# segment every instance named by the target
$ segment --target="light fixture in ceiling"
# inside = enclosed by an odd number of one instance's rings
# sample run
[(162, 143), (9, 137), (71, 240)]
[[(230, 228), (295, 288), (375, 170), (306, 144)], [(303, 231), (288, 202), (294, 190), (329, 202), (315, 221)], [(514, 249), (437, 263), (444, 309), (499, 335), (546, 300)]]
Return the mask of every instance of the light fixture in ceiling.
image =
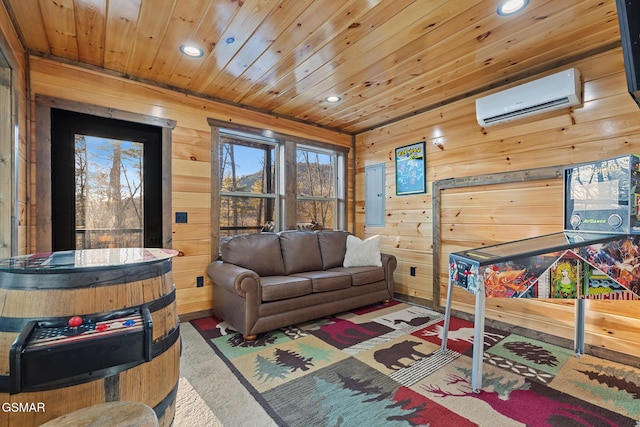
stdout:
[(341, 99), (341, 97), (336, 95), (330, 95), (325, 98), (325, 101), (331, 103), (336, 103), (340, 101)]
[(188, 44), (184, 44), (180, 46), (180, 51), (185, 55), (190, 57), (197, 58), (202, 57), (204, 53), (202, 49), (194, 45)]
[(523, 10), (528, 4), (530, 0), (503, 0), (500, 4), (497, 9), (497, 14), (501, 16), (507, 16), (515, 14)]

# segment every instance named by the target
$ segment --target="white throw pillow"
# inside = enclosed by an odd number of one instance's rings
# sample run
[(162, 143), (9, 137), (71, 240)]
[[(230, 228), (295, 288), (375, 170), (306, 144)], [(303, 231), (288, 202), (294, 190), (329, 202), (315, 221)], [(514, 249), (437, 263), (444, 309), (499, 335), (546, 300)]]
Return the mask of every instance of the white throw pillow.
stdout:
[(346, 242), (346, 251), (343, 263), (343, 267), (352, 267), (373, 266), (382, 267), (380, 249), (380, 236), (376, 235), (366, 239), (364, 241), (352, 235), (348, 235)]

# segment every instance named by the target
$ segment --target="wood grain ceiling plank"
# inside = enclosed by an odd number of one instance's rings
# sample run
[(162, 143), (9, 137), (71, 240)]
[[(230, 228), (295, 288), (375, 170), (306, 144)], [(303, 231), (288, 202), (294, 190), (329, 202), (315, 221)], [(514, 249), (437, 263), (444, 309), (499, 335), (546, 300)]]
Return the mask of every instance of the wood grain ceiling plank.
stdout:
[[(19, 0), (7, 0), (10, 9), (15, 19), (14, 25), (23, 39), (25, 44), (25, 48), (46, 54), (51, 54), (50, 47), (43, 20), (39, 2)], [(29, 22), (31, 25), (19, 25), (24, 22)]]
[[(617, 40), (611, 37), (612, 32), (608, 30), (602, 30), (601, 24), (594, 24), (593, 28), (585, 25), (584, 30), (589, 31), (590, 36), (580, 39), (580, 42), (588, 42), (589, 44), (582, 47), (577, 44), (566, 43), (552, 45), (556, 47), (554, 48), (522, 61), (519, 65), (520, 69), (530, 70), (535, 69), (552, 69), (558, 66), (557, 61), (558, 56), (567, 58), (573, 55), (578, 55), (597, 46), (609, 46)], [(434, 105), (442, 100), (455, 90), (463, 94), (471, 91), (477, 87), (473, 82), (482, 81), (485, 75), (492, 73), (489, 69), (484, 75), (481, 70), (477, 70), (473, 73), (469, 74), (458, 80), (452, 80), (441, 87), (440, 91), (427, 94), (417, 97), (409, 97), (402, 102), (388, 108), (389, 113), (396, 117), (403, 115), (410, 114), (418, 103), (423, 106)], [(509, 65), (500, 66), (500, 64), (494, 64), (495, 69), (502, 71)], [(362, 120), (352, 121), (361, 125)]]
[(226, 30), (220, 41), (216, 45), (211, 53), (215, 58), (216, 67), (193, 82), (193, 88), (198, 92), (216, 96), (216, 95), (207, 89), (218, 77), (224, 70), (232, 59), (271, 12), (280, 2), (280, 0), (246, 0), (241, 5), (240, 9)]
[(227, 29), (242, 6), (243, 2), (214, 2), (203, 17), (201, 24), (193, 35), (191, 39), (204, 49), (204, 57), (197, 61), (198, 67), (197, 71), (193, 72), (185, 87), (186, 89), (196, 92), (195, 88), (205, 79), (209, 73), (217, 69), (217, 58), (215, 57), (214, 50), (217, 44), (221, 42), (222, 36)]
[(104, 64), (105, 20), (106, 16), (107, 0), (74, 0), (77, 37), (78, 43), (78, 61), (96, 66), (101, 66)]
[(294, 89), (296, 96), (289, 97), (285, 102), (273, 110), (276, 112), (296, 116), (304, 110), (304, 104), (314, 101), (321, 102), (326, 95), (334, 89), (335, 82), (340, 81), (346, 76), (352, 75), (356, 70), (367, 67), (381, 58), (396, 50), (398, 46), (416, 39), (429, 31), (434, 22), (429, 15), (433, 10), (437, 10), (447, 0), (439, 0), (435, 2), (430, 2), (428, 9), (423, 2), (416, 2), (404, 8), (398, 13), (383, 22), (376, 23), (376, 27), (365, 37), (359, 38), (349, 45), (348, 49), (334, 54), (331, 61), (314, 70), (311, 75), (298, 81)]
[[(457, 56), (458, 65), (464, 65), (457, 68), (459, 70), (479, 70), (475, 76), (466, 75), (458, 80), (450, 79), (446, 78), (446, 72), (456, 69), (451, 63), (446, 63), (446, 69), (442, 69), (437, 75), (437, 83), (433, 85), (437, 87), (438, 92), (429, 99), (427, 94), (422, 94), (407, 98), (404, 102), (404, 110), (401, 114), (399, 109), (388, 108), (387, 115), (397, 117), (404, 115), (409, 114), (417, 109), (440, 102), (446, 97), (450, 98), (457, 94), (459, 95), (471, 90), (478, 87), (478, 81), (482, 81), (492, 74), (485, 64), (481, 67), (474, 67), (473, 64), (464, 64), (464, 60)], [(382, 94), (379, 98), (370, 100), (371, 102), (365, 107), (370, 109), (363, 111), (358, 111), (359, 117), (354, 115), (351, 118), (343, 116), (339, 118), (340, 122), (345, 124), (349, 123), (362, 129), (366, 127), (359, 127), (365, 124), (361, 121), (374, 114), (382, 114), (383, 108), (375, 109), (381, 106), (375, 102), (385, 103), (389, 103), (389, 97)], [(501, 64), (495, 63), (496, 69), (499, 70), (509, 67), (512, 63), (513, 58), (509, 58)], [(540, 46), (545, 46), (542, 50), (548, 52), (548, 47), (541, 41), (532, 41), (532, 45), (535, 46), (540, 50)], [(501, 47), (487, 47), (489, 55), (505, 50)], [(394, 83), (398, 94), (404, 93), (402, 89), (402, 82), (396, 80)], [(551, 42), (551, 46), (568, 46), (567, 42)], [(527, 64), (528, 67), (540, 67), (542, 63), (534, 63)], [(581, 31), (584, 32), (584, 25), (585, 19), (581, 18), (580, 21)], [(572, 51), (569, 46), (564, 55), (571, 55)], [(550, 12), (552, 8), (546, 7), (543, 12)], [(524, 57), (530, 59), (530, 53), (525, 53)], [(554, 24), (546, 23), (545, 25), (553, 28)], [(504, 80), (505, 76), (500, 76), (500, 80)], [(597, 20), (597, 25), (601, 25), (600, 20)], [(532, 29), (533, 34), (536, 34), (536, 29)], [(514, 40), (506, 38), (509, 43)], [(470, 86), (466, 85), (473, 81), (474, 83)], [(476, 53), (476, 57), (484, 58)], [(454, 47), (453, 52), (459, 52)], [(367, 123), (371, 126), (375, 125), (372, 123)], [(559, 8), (559, 12), (565, 9)], [(415, 107), (420, 104), (423, 107)], [(575, 50), (572, 52), (576, 53), (579, 51)], [(409, 73), (406, 75), (411, 75), (415, 73)], [(489, 84), (489, 80), (484, 83)], [(576, 40), (581, 39), (577, 36)], [(419, 84), (425, 82), (416, 82)]]
[(146, 1), (142, 2), (138, 20), (138, 24), (133, 44), (131, 57), (133, 58), (129, 63), (127, 72), (140, 78), (147, 79), (159, 50), (165, 33), (167, 31), (172, 13), (174, 9), (176, 0), (155, 0), (154, 2)]
[[(178, 0), (176, 4), (168, 26), (161, 43), (160, 48), (154, 61), (149, 75), (151, 79), (169, 85), (173, 75), (182, 81), (185, 76), (177, 67), (180, 62), (186, 59), (179, 49), (182, 44), (191, 40), (192, 35), (201, 23), (202, 17), (206, 15), (211, 3), (209, 0)], [(187, 69), (189, 61), (185, 61), (182, 66)]]
[(78, 60), (78, 47), (77, 43), (73, 0), (39, 0), (41, 13), (44, 18), (44, 25), (50, 47), (51, 54), (65, 59), (74, 60)]
[[(251, 65), (245, 72), (242, 79), (238, 79), (231, 85), (230, 89), (237, 94), (234, 101), (240, 103), (245, 101), (244, 97), (258, 89), (262, 91), (270, 91), (273, 82), (278, 80), (283, 70), (287, 70), (300, 59), (310, 54), (322, 41), (326, 40), (327, 33), (333, 32), (328, 27), (347, 25), (356, 17), (350, 11), (355, 10), (364, 10), (367, 4), (366, 0), (351, 0), (342, 2), (320, 2), (314, 1), (309, 4), (298, 18), (282, 31), (282, 35), (276, 38), (266, 52)], [(362, 3), (361, 8), (355, 3)]]
[(313, 102), (305, 92), (326, 78), (334, 75), (342, 64), (349, 61), (350, 56), (359, 57), (364, 53), (372, 51), (364, 46), (355, 47), (360, 42), (367, 40), (369, 45), (374, 49), (380, 42), (379, 37), (384, 39), (406, 27), (407, 22), (400, 22), (405, 18), (414, 23), (420, 16), (421, 2), (406, 1), (381, 2), (370, 9), (356, 21), (347, 26), (335, 29), (334, 33), (329, 36), (323, 46), (308, 57), (298, 63), (269, 90), (277, 91), (279, 97), (272, 97), (265, 104), (266, 96), (254, 102), (264, 109), (288, 115), (290, 110), (283, 105), (302, 94), (309, 102)]
[(133, 42), (135, 39), (136, 28), (140, 10), (140, 6), (141, 0), (109, 0), (107, 12), (107, 16), (105, 34), (105, 56), (104, 65), (106, 69), (121, 73), (126, 73), (132, 49)]
[[(321, 12), (312, 7), (308, 9), (312, 14), (305, 16), (309, 21), (301, 20), (302, 27), (309, 32), (299, 43), (294, 38), (284, 37), (276, 41), (276, 44), (286, 43), (281, 50), (288, 53), (272, 66), (262, 76), (253, 78), (254, 82), (260, 82), (261, 87), (258, 91), (253, 84), (244, 90), (236, 101), (247, 104), (259, 104), (265, 109), (269, 107), (268, 103), (257, 101), (262, 98), (276, 98), (282, 95), (282, 91), (295, 85), (296, 77), (291, 72), (297, 65), (307, 60), (314, 55), (318, 55), (320, 51), (336, 37), (338, 28), (344, 31), (351, 26), (358, 26), (360, 21), (378, 4), (367, 0), (354, 0), (347, 3), (333, 2), (329, 3), (340, 7), (336, 11), (325, 16), (324, 12), (332, 12), (326, 5), (326, 3), (314, 2), (314, 5), (321, 5)], [(395, 6), (401, 7), (402, 3)], [(292, 33), (287, 31), (287, 35)]]
[[(532, 2), (524, 13), (507, 18), (495, 17), (495, 5), (488, 1), (360, 0), (329, 1), (261, 0), (232, 1), (174, 0), (3, 0), (15, 22), (27, 50), (98, 66), (116, 72), (216, 98), (331, 128), (341, 128), (348, 132), (356, 132), (464, 97), (489, 87), (503, 85), (556, 67), (570, 58), (615, 47), (619, 40), (615, 0), (539, 0)], [(178, 54), (181, 34), (205, 48), (205, 58), (193, 60)], [(344, 98), (340, 104), (330, 107), (322, 101), (329, 92), (337, 92)], [(184, 7), (184, 13), (172, 14), (179, 7)], [(225, 42), (232, 36), (234, 43)]]
[(193, 33), (189, 36), (188, 41), (197, 45), (203, 49), (204, 54), (203, 58), (190, 58), (183, 55), (179, 60), (169, 82), (171, 86), (190, 88), (194, 77), (202, 73), (208, 74), (209, 70), (206, 66), (207, 60), (211, 60), (211, 54), (215, 46), (220, 40), (222, 34), (239, 9), (240, 5), (236, 6), (235, 2), (222, 4), (223, 7), (218, 3), (213, 2), (202, 16), (200, 23)]
[[(238, 52), (227, 65), (223, 72), (218, 77), (206, 90), (226, 99), (234, 99), (237, 95), (232, 86), (235, 81), (248, 81), (244, 72), (254, 67), (254, 63), (263, 56), (282, 56), (271, 51), (271, 47), (276, 39), (287, 39), (290, 35), (284, 31), (308, 8), (313, 4), (313, 0), (283, 0), (265, 19)], [(255, 85), (258, 82), (251, 82)]]
[[(529, 68), (540, 68), (547, 64), (551, 67), (558, 56), (568, 56), (580, 54), (581, 49), (574, 42), (582, 40), (577, 35), (589, 30), (599, 32), (603, 27), (614, 30), (618, 23), (610, 22), (612, 5), (600, 2), (594, 10), (594, 1), (582, 2), (581, 19), (577, 21), (570, 16), (562, 16), (563, 8), (559, 8), (556, 14), (551, 14), (551, 7), (544, 8), (546, 13), (545, 23), (533, 16), (516, 39), (514, 28), (509, 28), (499, 37), (500, 32), (498, 26), (490, 31), (494, 37), (491, 43), (484, 39), (482, 47), (476, 47), (463, 55), (464, 50), (453, 46), (449, 51), (443, 50), (438, 57), (444, 61), (428, 73), (421, 75), (418, 69), (408, 70), (404, 77), (397, 78), (394, 82), (396, 98), (392, 100), (387, 94), (381, 92), (369, 99), (369, 103), (354, 116), (347, 118), (344, 114), (338, 119), (343, 123), (347, 123), (363, 125), (362, 119), (385, 111), (386, 115), (396, 117), (407, 114), (420, 108), (440, 102), (444, 99), (460, 95), (479, 87), (497, 83), (506, 79), (505, 70), (510, 69), (508, 75), (525, 72)], [(575, 36), (570, 32), (561, 40), (546, 36), (540, 27), (551, 28), (559, 26), (566, 29), (568, 25), (575, 26)], [(600, 45), (615, 41), (615, 36), (600, 42)], [(592, 44), (582, 50), (594, 48)], [(514, 51), (520, 52), (519, 56), (514, 56)]]
[[(449, 54), (457, 56), (470, 51), (477, 45), (468, 41), (474, 41), (484, 32), (486, 23), (490, 21), (495, 13), (493, 6), (483, 2), (469, 3), (467, 10), (461, 11), (459, 5), (454, 5), (450, 2), (432, 12), (431, 21), (435, 23), (423, 36), (398, 46), (396, 50), (352, 74), (340, 82), (336, 82), (337, 92), (343, 94), (343, 100), (333, 114), (329, 110), (324, 112), (324, 120), (331, 121), (338, 117), (361, 117), (363, 106), (374, 108), (373, 102), (390, 102), (401, 97), (402, 93), (397, 88), (401, 82), (428, 74), (436, 63), (444, 62), (443, 56)], [(302, 113), (311, 120), (320, 118), (309, 111)], [(386, 94), (384, 101), (378, 101), (376, 95)], [(389, 85), (394, 86), (393, 94), (389, 95)], [(376, 105), (375, 109), (380, 109), (380, 105)]]

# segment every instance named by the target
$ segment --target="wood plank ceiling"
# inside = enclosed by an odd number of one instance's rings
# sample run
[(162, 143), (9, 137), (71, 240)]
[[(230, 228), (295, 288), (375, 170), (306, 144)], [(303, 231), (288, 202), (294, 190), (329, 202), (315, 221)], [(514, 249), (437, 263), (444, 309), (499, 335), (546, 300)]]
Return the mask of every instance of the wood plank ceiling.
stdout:
[[(498, 0), (4, 0), (26, 49), (31, 53), (105, 69), (132, 78), (354, 134), (514, 80), (520, 80), (580, 57), (620, 45), (615, 0), (531, 0), (525, 12), (505, 18), (496, 14)], [(205, 49), (202, 58), (188, 58), (178, 48), (189, 41)], [(327, 103), (324, 97), (335, 94), (343, 98), (338, 104)]]

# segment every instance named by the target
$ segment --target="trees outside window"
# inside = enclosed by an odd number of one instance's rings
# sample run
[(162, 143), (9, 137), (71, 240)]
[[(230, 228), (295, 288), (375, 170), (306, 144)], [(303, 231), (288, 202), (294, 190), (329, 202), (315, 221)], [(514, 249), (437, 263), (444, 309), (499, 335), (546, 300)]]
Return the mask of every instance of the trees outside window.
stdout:
[(277, 196), (276, 189), (276, 174), (275, 163), (277, 146), (266, 140), (256, 140), (231, 136), (221, 136), (220, 153), (220, 172), (218, 185), (220, 189), (220, 223), (221, 237), (225, 237), (250, 232), (259, 232), (265, 229), (275, 228), (275, 209)]
[(212, 254), (219, 253), (219, 247), (214, 247), (224, 238), (245, 233), (274, 232), (290, 229), (345, 229), (347, 221), (346, 198), (347, 148), (334, 145), (266, 131), (209, 119), (212, 131)]
[(143, 247), (144, 203), (143, 178), (143, 143), (102, 138), (87, 135), (75, 134), (75, 205), (76, 249), (115, 247)]
[(336, 157), (335, 153), (316, 150), (309, 148), (298, 148), (296, 154), (297, 220), (301, 227), (308, 227), (318, 229), (333, 229), (335, 224), (336, 208)]
[[(38, 182), (39, 188), (47, 189), (50, 195), (49, 204), (38, 211), (38, 218), (50, 215), (51, 227), (50, 236), (39, 237), (39, 247), (54, 251), (115, 247), (162, 247), (170, 242), (169, 228), (171, 207), (170, 202), (170, 178), (168, 162), (168, 145), (163, 128), (143, 122), (117, 119), (55, 108), (48, 110), (50, 117), (51, 144), (39, 146), (39, 153), (51, 156), (50, 181), (45, 183), (41, 176)], [(126, 118), (140, 118), (127, 115)]]

